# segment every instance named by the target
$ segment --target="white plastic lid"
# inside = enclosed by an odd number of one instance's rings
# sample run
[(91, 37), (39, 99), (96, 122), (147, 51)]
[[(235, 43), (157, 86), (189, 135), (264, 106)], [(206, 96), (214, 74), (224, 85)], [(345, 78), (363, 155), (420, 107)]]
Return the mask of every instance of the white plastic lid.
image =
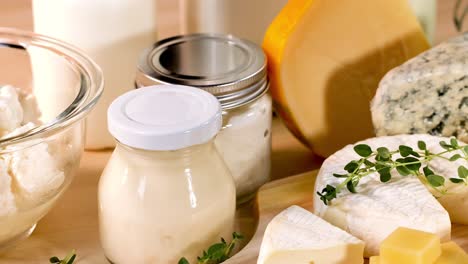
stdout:
[(119, 141), (127, 146), (148, 150), (176, 150), (199, 144), (206, 143), (218, 133), (222, 126), (221, 106), (217, 99), (209, 93), (197, 88), (177, 85), (156, 85), (130, 91), (122, 95), (112, 102), (108, 110), (108, 130)]

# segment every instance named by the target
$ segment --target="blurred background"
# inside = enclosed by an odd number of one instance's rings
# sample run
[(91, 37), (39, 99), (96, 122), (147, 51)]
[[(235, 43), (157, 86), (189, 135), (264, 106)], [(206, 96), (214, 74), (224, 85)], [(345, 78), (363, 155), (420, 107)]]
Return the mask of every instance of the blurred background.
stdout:
[[(32, 30), (33, 26), (31, 4), (31, 0), (0, 0), (0, 26), (5, 27), (14, 27), (22, 29)], [(184, 0), (156, 0), (158, 5), (157, 8), (157, 14), (159, 37), (160, 39), (179, 34), (183, 28), (181, 24), (180, 14)], [(434, 44), (439, 43), (448, 38), (457, 34), (453, 21), (453, 11), (457, 0), (437, 0), (436, 32), (435, 33)], [(468, 20), (465, 19), (463, 28), (467, 28), (468, 24)], [(467, 0), (463, 0), (462, 6), (466, 5)], [(285, 1), (283, 0), (271, 0), (272, 2), (277, 1)], [(197, 1), (195, 0), (187, 0), (190, 1)]]

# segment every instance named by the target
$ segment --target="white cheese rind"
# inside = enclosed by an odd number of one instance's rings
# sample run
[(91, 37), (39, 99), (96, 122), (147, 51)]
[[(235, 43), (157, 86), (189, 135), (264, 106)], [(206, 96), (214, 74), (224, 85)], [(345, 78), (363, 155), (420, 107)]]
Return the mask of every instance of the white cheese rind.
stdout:
[(340, 229), (328, 223), (319, 217), (300, 207), (296, 206), (291, 206), (276, 216), (269, 224), (266, 229), (259, 254), (258, 264), (274, 264), (279, 263), (298, 264), (307, 264), (312, 262), (315, 264), (353, 264), (363, 263), (363, 257), (364, 243), (360, 240)]
[[(393, 171), (391, 182), (381, 183), (378, 174), (372, 174), (366, 177), (362, 178), (357, 188), (357, 194), (350, 193), (345, 187), (331, 205), (327, 207), (317, 196), (314, 200), (314, 210), (316, 214), (333, 224), (352, 234), (366, 243), (366, 256), (378, 255), (380, 243), (399, 226), (421, 230), (437, 234), (443, 240), (450, 239), (451, 225), (448, 213), (418, 179), (412, 176), (404, 177)], [(316, 180), (315, 191), (320, 191), (328, 184), (335, 186), (341, 183), (343, 179), (334, 177), (333, 173), (345, 174), (344, 167), (348, 162), (361, 158), (353, 151), (353, 145), (348, 145), (325, 160)], [(398, 149), (399, 145), (407, 145), (416, 148), (418, 140), (424, 140), (433, 151), (433, 146), (437, 145), (441, 138), (427, 135), (401, 135), (399, 136), (373, 138), (358, 143), (369, 144), (374, 150), (378, 147), (386, 147), (392, 150)], [(447, 177), (453, 177), (453, 175), (441, 175)]]
[[(427, 189), (436, 197), (438, 201), (448, 212), (452, 223), (455, 223), (468, 225), (468, 187), (464, 184), (456, 184), (451, 182), (448, 178), (458, 178), (458, 168), (462, 165), (468, 168), (468, 161), (459, 158), (457, 161), (451, 161), (444, 159), (433, 159), (430, 163), (430, 168), (435, 172), (433, 173), (446, 177), (444, 188), (447, 190), (447, 194), (442, 194), (436, 191), (432, 188)], [(435, 140), (426, 140), (427, 148), (434, 153), (439, 153), (445, 151), (439, 144), (440, 141), (444, 141), (448, 142), (449, 139), (441, 137), (433, 137)], [(459, 152), (453, 152), (442, 156), (449, 158), (455, 154), (463, 155), (460, 150)], [(465, 144), (459, 141), (459, 145), (465, 145)]]
[(372, 118), (377, 136), (404, 134), (428, 133), (432, 135), (447, 136), (455, 136), (464, 142), (468, 142), (468, 33), (437, 46), (432, 49), (421, 54), (387, 73), (380, 83), (371, 105)]

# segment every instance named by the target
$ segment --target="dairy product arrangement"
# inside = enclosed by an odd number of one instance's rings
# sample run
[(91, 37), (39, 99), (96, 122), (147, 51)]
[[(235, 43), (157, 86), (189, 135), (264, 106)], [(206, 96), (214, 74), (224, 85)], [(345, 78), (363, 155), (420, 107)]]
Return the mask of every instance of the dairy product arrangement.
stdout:
[[(381, 50), (379, 58), (385, 57), (382, 65), (373, 64), (372, 52), (368, 52), (365, 58), (357, 54), (352, 59), (352, 53), (375, 41), (365, 41), (351, 51), (340, 48), (339, 36), (331, 35), (334, 20), (327, 19), (327, 24), (319, 24), (321, 14), (337, 14), (344, 4), (332, 1), (290, 1), (267, 31), (264, 46), (270, 60), (269, 71), (272, 82), (273, 98), (279, 106), (279, 113), (286, 121), (291, 131), (317, 153), (328, 157), (323, 163), (315, 179), (313, 205), (307, 207), (315, 213), (306, 218), (318, 217), (363, 242), (365, 247), (358, 260), (348, 255), (345, 260), (330, 259), (341, 255), (340, 248), (336, 246), (325, 263), (363, 263), (367, 257), (371, 264), (426, 264), (441, 263), (468, 264), (468, 254), (450, 238), (456, 237), (462, 241), (457, 227), (468, 223), (467, 206), (468, 148), (467, 144), (468, 90), (465, 76), (467, 35), (463, 34), (424, 52), (428, 48), (419, 34), (412, 36), (404, 49), (413, 55), (385, 69), (387, 63), (395, 62), (395, 53)], [(257, 263), (278, 263), (283, 255), (288, 255), (288, 264), (322, 263), (322, 256), (315, 253), (328, 250), (315, 246), (308, 240), (294, 234), (298, 225), (293, 219), (290, 207), (274, 217), (266, 228)], [(382, 15), (380, 22), (396, 14), (405, 18), (397, 31), (386, 28), (385, 33), (388, 38), (400, 30), (414, 28), (405, 37), (418, 32), (411, 14), (404, 14), (408, 5), (403, 1), (392, 1), (386, 8), (375, 11), (385, 13), (398, 6), (394, 13)], [(332, 102), (325, 96), (332, 96), (334, 100), (344, 100), (335, 108), (327, 109), (322, 122), (321, 110)], [(330, 235), (331, 231), (316, 224), (316, 239)], [(326, 73), (324, 65), (331, 67), (330, 76), (322, 74), (315, 77), (314, 65)], [(339, 67), (340, 59), (352, 64), (354, 60), (363, 62), (354, 64), (345, 75), (346, 67)], [(359, 72), (368, 62), (375, 70), (361, 76)], [(360, 30), (368, 30), (363, 26), (351, 31), (354, 36), (346, 38), (348, 45)], [(317, 31), (310, 28), (325, 29), (321, 37), (314, 37)], [(362, 8), (363, 14), (373, 6), (367, 2)], [(359, 98), (367, 86), (370, 97)], [(362, 83), (352, 89), (354, 78)], [(320, 46), (326, 35), (332, 39)], [(346, 84), (340, 87), (340, 72)], [(307, 221), (302, 221), (302, 231), (307, 229)], [(353, 117), (357, 108), (366, 108)], [(374, 49), (381, 49), (381, 45), (373, 45)], [(371, 129), (367, 135), (363, 134), (367, 128)], [(372, 137), (372, 129), (379, 137)], [(349, 23), (360, 23), (358, 18)], [(319, 98), (317, 105), (310, 102)], [(356, 142), (351, 137), (364, 139)], [(383, 46), (395, 48), (395, 44)], [(371, 116), (373, 123), (365, 119)], [(344, 127), (337, 126), (332, 122), (337, 122)], [(337, 143), (343, 143), (339, 151)], [(355, 103), (363, 98), (362, 104)]]
[[(0, 243), (5, 241), (28, 228), (32, 219), (38, 218), (46, 212), (52, 203), (48, 198), (59, 188), (64, 184), (65, 178), (63, 170), (58, 165), (58, 157), (53, 157), (49, 142), (38, 143), (21, 149), (21, 144), (18, 148), (8, 147), (2, 150), (0, 159)], [(2, 139), (13, 137), (32, 129), (40, 124), (40, 114), (33, 95), (25, 93), (12, 86), (5, 85), (0, 87), (0, 113), (1, 135)]]
[[(265, 9), (263, 20), (244, 32), (258, 43), (267, 24), (262, 47), (233, 35), (205, 34), (182, 35), (154, 41), (155, 25), (155, 7), (152, 1), (119, 1), (106, 13), (110, 3), (86, 1), (54, 1), (53, 9), (34, 0), (35, 30), (75, 43), (93, 56), (109, 78), (108, 91), (98, 111), (88, 120), (88, 124), (97, 124), (102, 128), (88, 126), (88, 148), (103, 148), (116, 146), (111, 155), (106, 152), (88, 154), (110, 158), (92, 160), (90, 164), (100, 177), (80, 190), (79, 195), (97, 194), (96, 226), (84, 231), (82, 237), (100, 235), (100, 243), (93, 254), (114, 263), (174, 264), (468, 264), (467, 246), (468, 214), (468, 56), (468, 32), (431, 48), (434, 32), (436, 1), (402, 0), (349, 1), (327, 0), (282, 0)], [(61, 188), (67, 185), (70, 137), (59, 140), (40, 141), (0, 149), (0, 243), (24, 231), (49, 209)], [(87, 95), (79, 89), (67, 91), (56, 85), (64, 75), (54, 78), (57, 63), (44, 63), (44, 55), (30, 50), (33, 95), (9, 85), (0, 87), (0, 138), (4, 139), (30, 133), (62, 112), (68, 102), (51, 103), (56, 95), (74, 99)], [(321, 158), (319, 171), (271, 182), (272, 140), (276, 135), (272, 112), (273, 108), (295, 137)], [(217, 26), (207, 31), (242, 31), (254, 16), (258, 6), (252, 4), (248, 18), (236, 25), (245, 1), (234, 2), (205, 0), (181, 1), (186, 21), (199, 21), (186, 26), (186, 31), (200, 31), (187, 26)], [(73, 254), (55, 262), (71, 264), (77, 255)], [(287, 154), (280, 145), (272, 154)], [(107, 119), (102, 111), (108, 104)], [(187, 14), (192, 8), (196, 16)], [(278, 140), (274, 146), (287, 142)]]

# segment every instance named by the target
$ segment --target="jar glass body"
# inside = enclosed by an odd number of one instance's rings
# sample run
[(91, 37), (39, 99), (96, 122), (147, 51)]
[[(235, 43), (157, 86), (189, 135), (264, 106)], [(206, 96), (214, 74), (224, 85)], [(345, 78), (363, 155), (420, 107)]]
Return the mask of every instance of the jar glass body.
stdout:
[(245, 202), (253, 197), (258, 188), (270, 180), (271, 154), (271, 136), (272, 114), (272, 100), (270, 94), (266, 93), (259, 98), (245, 105), (235, 108), (223, 110), (223, 128), (215, 140), (216, 145), (232, 174), (236, 185), (237, 199), (238, 203)]
[(233, 230), (235, 210), (235, 187), (230, 173), (214, 145), (213, 140), (205, 144), (199, 145), (176, 151), (149, 151), (131, 148), (122, 144), (118, 143), (103, 173), (99, 183), (99, 216), (101, 243), (107, 258), (114, 263), (177, 263), (181, 257), (185, 257), (192, 263), (196, 263), (196, 256), (201, 255), (202, 251), (214, 243), (219, 242), (221, 237), (229, 238)]

